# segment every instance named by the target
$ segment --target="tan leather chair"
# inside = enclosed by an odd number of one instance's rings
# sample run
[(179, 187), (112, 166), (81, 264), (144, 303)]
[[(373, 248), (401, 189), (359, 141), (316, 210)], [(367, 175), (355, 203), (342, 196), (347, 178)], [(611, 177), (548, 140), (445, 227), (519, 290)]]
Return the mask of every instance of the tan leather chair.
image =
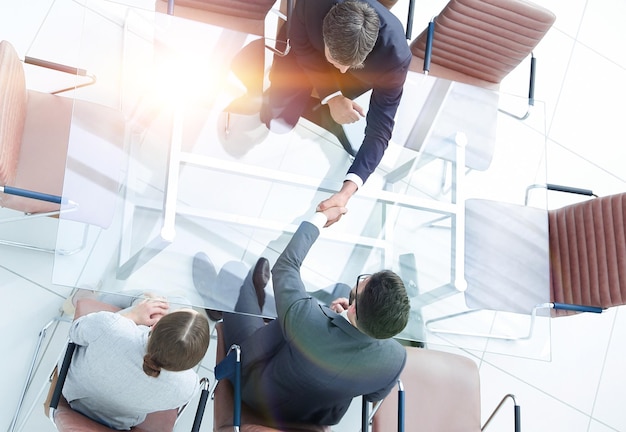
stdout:
[[(105, 426), (73, 410), (63, 396), (61, 395), (56, 409), (53, 408), (52, 420), (58, 430), (62, 432), (111, 432), (116, 430)], [(143, 423), (131, 429), (133, 432), (172, 432), (178, 413), (179, 409), (172, 409), (170, 410), (162, 411), (149, 414)], [(96, 300), (84, 298), (77, 301), (74, 317), (74, 319), (94, 312), (103, 311), (117, 312), (119, 308), (113, 306)], [(51, 403), (58, 379), (58, 371), (56, 367), (52, 375), (50, 388), (44, 406), (44, 411), (47, 417), (50, 417), (51, 407)]]
[[(14, 48), (8, 41), (0, 41), (0, 138), (0, 206), (21, 212), (27, 217), (57, 215), (63, 212), (65, 218), (105, 228), (109, 226), (112, 221), (124, 159), (125, 119), (118, 110), (85, 101), (27, 89), (23, 64)], [(78, 205), (61, 205), (62, 198), (74, 201)], [(12, 245), (38, 248), (11, 241)], [(40, 198), (25, 197), (24, 192), (31, 193)], [(72, 70), (66, 66), (65, 72)]]
[[(412, 55), (409, 74), (423, 72), (441, 79), (433, 86), (404, 146), (427, 155), (419, 163), (428, 163), (433, 157), (451, 162), (455, 160), (455, 148), (453, 144), (439, 143), (435, 145), (425, 143), (423, 139), (437, 128), (435, 120), (441, 108), (452, 99), (456, 101), (454, 106), (444, 109), (445, 117), (454, 117), (454, 126), (461, 132), (470, 131), (466, 148), (466, 168), (485, 171), (490, 166), (495, 148), (495, 137), (498, 111), (521, 120), (526, 119), (530, 114), (534, 99), (536, 61), (532, 52), (551, 27), (557, 17), (548, 9), (525, 0), (451, 0), (418, 36), (410, 44)], [(503, 79), (531, 55), (527, 106), (521, 106), (514, 112), (498, 109), (499, 96), (497, 92)], [(391, 171), (386, 177), (388, 182), (394, 183), (406, 177), (412, 168), (413, 160)], [(448, 136), (448, 125), (436, 133)], [(455, 98), (447, 98), (451, 91), (457, 91)]]
[[(529, 55), (546, 34), (556, 19), (553, 13), (540, 5), (524, 0), (451, 0), (434, 19), (434, 31), (430, 61), (429, 74), (441, 78), (497, 90), (501, 81)], [(419, 72), (423, 72), (429, 29), (428, 27), (410, 43), (413, 58), (410, 69)]]
[[(323, 426), (299, 424), (282, 425), (279, 429), (272, 427), (267, 420), (264, 419), (256, 413), (248, 406), (242, 402), (241, 411), (241, 432), (331, 432), (330, 426)], [(229, 432), (233, 430), (233, 416), (234, 408), (233, 404), (234, 396), (232, 384), (227, 380), (220, 380), (214, 391), (214, 432)], [(224, 340), (222, 327), (224, 323), (218, 322), (215, 327), (217, 335), (216, 364), (218, 364), (225, 358), (227, 351)]]
[[(551, 278), (550, 285), (550, 302), (589, 306), (603, 309), (626, 304), (626, 192), (590, 200), (549, 211), (549, 242)], [(556, 306), (553, 311), (553, 316), (564, 316), (577, 311)]]
[[(456, 354), (421, 348), (407, 347), (407, 362), (400, 378), (404, 387), (405, 409), (404, 427), (406, 431), (451, 432), (476, 432), (481, 431), (480, 379), (477, 366), (473, 360)], [(372, 432), (387, 432), (395, 429), (398, 422), (398, 395), (393, 391), (381, 404), (373, 417)], [(520, 407), (515, 404), (513, 409), (515, 430), (519, 432)], [(507, 395), (503, 400), (511, 399), (515, 402), (513, 395)], [(495, 409), (494, 414), (505, 405), (501, 404)], [(489, 423), (490, 418), (482, 427), (483, 429)]]
[[(176, 0), (172, 2), (165, 0), (156, 0), (155, 7), (156, 11), (180, 17), (236, 30), (255, 35), (264, 36), (265, 32), (265, 19), (267, 14), (276, 2), (275, 0)], [(173, 6), (173, 10), (169, 9)]]
[[(467, 290), (463, 293), (468, 314), (483, 310), (495, 310), (532, 316), (540, 310), (549, 308), (552, 316), (557, 317), (582, 312), (600, 313), (607, 308), (626, 304), (626, 192), (588, 200), (549, 211), (524, 205), (481, 199), (466, 200), (466, 246), (465, 253)], [(478, 334), (473, 336), (515, 339), (524, 339), (533, 336), (533, 319), (527, 334), (516, 335)], [(444, 316), (425, 322), (431, 332), (438, 332), (437, 321), (450, 320), (455, 316)], [(461, 328), (451, 331), (449, 325), (446, 333), (463, 332)]]
[[(493, 309), (528, 314), (541, 303), (549, 302), (545, 307), (550, 307), (553, 316), (562, 316), (577, 312), (600, 312), (606, 308), (626, 304), (626, 203), (626, 193), (592, 199), (547, 211), (522, 205), (486, 200), (472, 200), (466, 222), (466, 254), (468, 258), (466, 302), (471, 309)], [(516, 230), (517, 221), (522, 221), (526, 226)], [(535, 231), (542, 235), (535, 242)], [(538, 221), (531, 225), (528, 220)], [(527, 292), (523, 297), (520, 291)]]

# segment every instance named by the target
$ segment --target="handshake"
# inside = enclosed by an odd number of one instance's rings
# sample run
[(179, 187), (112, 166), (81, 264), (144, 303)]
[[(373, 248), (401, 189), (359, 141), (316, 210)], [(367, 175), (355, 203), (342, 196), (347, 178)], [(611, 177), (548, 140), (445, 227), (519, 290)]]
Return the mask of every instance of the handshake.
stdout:
[(341, 219), (341, 218), (347, 211), (346, 205), (351, 196), (356, 192), (357, 186), (353, 181), (345, 180), (340, 191), (334, 194), (329, 198), (319, 203), (316, 209), (317, 212), (323, 213), (326, 217), (327, 221), (324, 227), (328, 227)]

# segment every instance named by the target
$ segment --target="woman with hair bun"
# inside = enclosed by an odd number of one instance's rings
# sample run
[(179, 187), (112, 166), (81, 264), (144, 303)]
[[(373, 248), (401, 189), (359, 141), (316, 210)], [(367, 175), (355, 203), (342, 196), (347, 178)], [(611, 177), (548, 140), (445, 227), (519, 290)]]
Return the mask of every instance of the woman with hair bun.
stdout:
[(176, 408), (188, 403), (199, 389), (199, 378), (193, 368), (201, 362), (207, 351), (210, 337), (209, 324), (206, 317), (192, 309), (181, 309), (168, 313), (169, 306), (166, 301), (148, 298), (131, 307), (117, 313), (101, 312), (89, 314), (75, 320), (70, 329), (70, 338), (77, 345), (62, 393), (72, 408), (109, 427), (120, 430), (127, 430), (143, 421), (148, 413)]

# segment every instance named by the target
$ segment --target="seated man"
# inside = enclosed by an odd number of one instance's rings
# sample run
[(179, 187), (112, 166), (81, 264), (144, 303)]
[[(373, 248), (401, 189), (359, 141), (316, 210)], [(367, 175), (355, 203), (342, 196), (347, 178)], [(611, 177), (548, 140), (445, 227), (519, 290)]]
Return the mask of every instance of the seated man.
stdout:
[(405, 363), (406, 351), (397, 341), (390, 339), (403, 330), (407, 323), (410, 305), (402, 280), (393, 272), (386, 270), (370, 275), (360, 275), (348, 298), (337, 299), (328, 307), (322, 305), (308, 294), (300, 277), (300, 266), (319, 235), (320, 229), (345, 212), (345, 208), (335, 207), (324, 212), (318, 212), (308, 221), (302, 223), (273, 267), (271, 274), (278, 318), (267, 324), (259, 316), (264, 301), (257, 294), (262, 292), (270, 277), (270, 267), (267, 259), (261, 257), (242, 283), (235, 310), (240, 313), (223, 313), (225, 345), (238, 344), (242, 349), (242, 399), (257, 413), (278, 426), (287, 423), (302, 423), (322, 425), (336, 425), (345, 414), (353, 398), (362, 395), (369, 401), (382, 400), (395, 385)]

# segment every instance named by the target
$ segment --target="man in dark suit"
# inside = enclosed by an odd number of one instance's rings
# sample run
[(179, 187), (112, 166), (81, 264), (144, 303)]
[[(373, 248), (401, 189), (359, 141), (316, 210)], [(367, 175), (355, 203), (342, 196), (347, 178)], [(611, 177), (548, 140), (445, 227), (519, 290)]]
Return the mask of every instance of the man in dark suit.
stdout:
[[(271, 84), (261, 112), (261, 119), (270, 130), (281, 133), (291, 130), (302, 115), (336, 134), (345, 149), (355, 157), (340, 191), (320, 204), (321, 210), (334, 206), (342, 207), (378, 166), (390, 140), (394, 124), (394, 118), (399, 104), (411, 57), (402, 24), (388, 9), (376, 0), (298, 0), (293, 11), (290, 27), (291, 52), (283, 57), (275, 56), (270, 75)], [(355, 122), (364, 115), (364, 110), (352, 99), (372, 89), (364, 138), (356, 156), (340, 125)], [(311, 99), (312, 90), (320, 99)]]
[(318, 212), (308, 221), (302, 222), (271, 270), (272, 283), (278, 318), (266, 324), (260, 316), (264, 299), (262, 292), (270, 277), (269, 262), (264, 258), (260, 259), (243, 282), (235, 309), (238, 313), (224, 313), (224, 333), (226, 345), (239, 344), (242, 349), (242, 399), (257, 413), (278, 426), (294, 422), (321, 425), (336, 425), (346, 412), (353, 398), (362, 395), (369, 401), (382, 400), (395, 385), (406, 361), (406, 351), (399, 343), (391, 338), (404, 329), (407, 323), (410, 305), (404, 285), (398, 275), (387, 270), (370, 275), (360, 275), (350, 294), (350, 300), (341, 297), (328, 306), (323, 306), (306, 292), (300, 273), (300, 266), (318, 237), (322, 227), (346, 212), (345, 208), (334, 207), (324, 212)]

